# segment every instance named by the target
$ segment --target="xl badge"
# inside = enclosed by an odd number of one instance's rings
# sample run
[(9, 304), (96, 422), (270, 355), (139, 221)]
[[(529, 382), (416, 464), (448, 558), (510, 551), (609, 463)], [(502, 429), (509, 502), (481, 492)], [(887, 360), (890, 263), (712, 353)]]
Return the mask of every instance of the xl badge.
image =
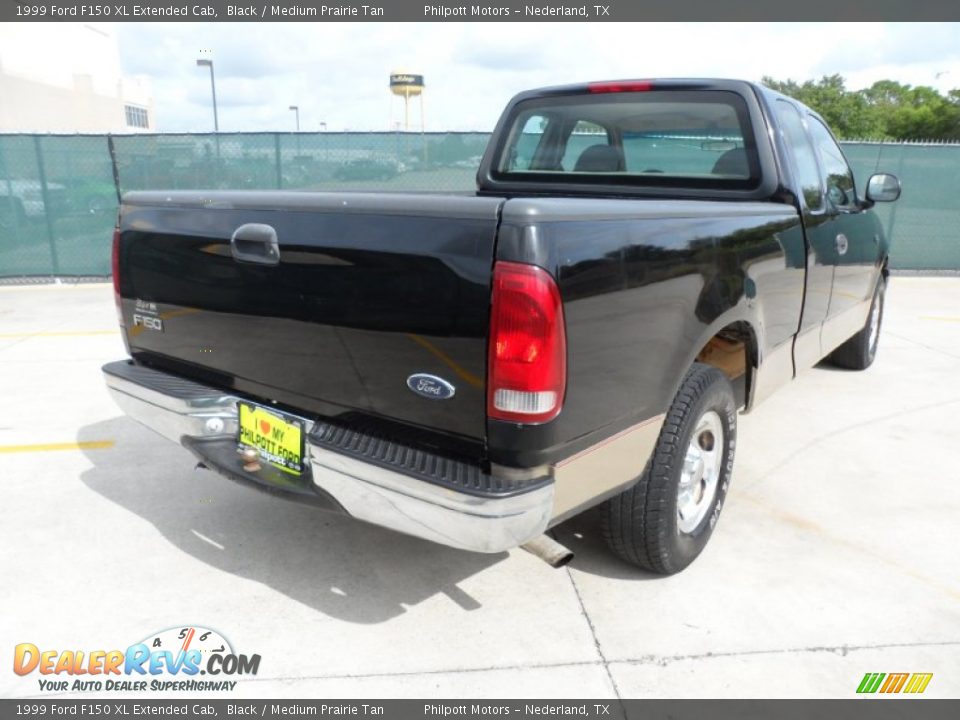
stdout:
[(164, 332), (163, 321), (159, 316), (157, 306), (155, 302), (148, 302), (140, 299), (136, 299), (135, 308), (135, 312), (133, 316), (133, 326), (160, 332)]
[(443, 400), (452, 398), (455, 394), (455, 387), (445, 380), (436, 376), (422, 373), (419, 373), (408, 376), (407, 383), (408, 388), (417, 394), (430, 399)]

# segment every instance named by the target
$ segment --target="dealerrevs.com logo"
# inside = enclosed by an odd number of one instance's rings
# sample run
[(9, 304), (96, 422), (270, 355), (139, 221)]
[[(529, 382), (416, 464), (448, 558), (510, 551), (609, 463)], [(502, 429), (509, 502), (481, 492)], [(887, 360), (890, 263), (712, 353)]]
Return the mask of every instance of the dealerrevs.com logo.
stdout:
[(156, 691), (232, 691), (238, 682), (233, 677), (257, 675), (261, 658), (259, 654), (237, 654), (228, 640), (217, 631), (197, 626), (171, 628), (154, 633), (122, 650), (68, 650), (42, 649), (31, 643), (21, 643), (15, 646), (13, 670), (17, 675), (28, 676), (37, 672), (40, 692), (111, 691), (137, 692)]

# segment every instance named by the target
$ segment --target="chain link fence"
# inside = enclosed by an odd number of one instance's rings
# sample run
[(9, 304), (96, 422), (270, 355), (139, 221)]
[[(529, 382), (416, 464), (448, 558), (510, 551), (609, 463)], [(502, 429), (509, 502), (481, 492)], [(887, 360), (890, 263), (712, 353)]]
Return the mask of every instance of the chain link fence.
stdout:
[[(490, 134), (484, 133), (321, 133), (298, 133), (122, 135), (0, 135), (0, 278), (39, 276), (107, 276), (110, 272), (110, 243), (120, 192), (147, 189), (253, 189), (471, 192), (475, 187), (475, 173)], [(861, 188), (870, 174), (879, 170), (896, 173), (903, 181), (903, 196), (898, 203), (876, 206), (893, 242), (891, 265), (901, 269), (960, 270), (960, 198), (953, 190), (960, 185), (960, 144), (903, 144), (857, 141), (843, 143)]]
[(861, 193), (870, 174), (883, 171), (895, 174), (901, 181), (903, 192), (899, 202), (878, 204), (874, 208), (882, 220), (892, 243), (891, 267), (898, 269), (931, 270), (960, 270), (960, 195), (955, 191), (960, 185), (960, 143), (889, 143), (862, 141), (841, 143), (853, 169)]
[(110, 271), (110, 239), (116, 216), (117, 194), (107, 136), (0, 136), (0, 277), (42, 275), (108, 275)]

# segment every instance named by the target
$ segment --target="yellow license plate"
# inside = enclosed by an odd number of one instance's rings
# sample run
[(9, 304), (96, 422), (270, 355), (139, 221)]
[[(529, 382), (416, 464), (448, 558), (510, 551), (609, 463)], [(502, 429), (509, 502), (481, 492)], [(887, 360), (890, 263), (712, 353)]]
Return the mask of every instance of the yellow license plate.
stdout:
[(239, 420), (239, 445), (256, 449), (263, 461), (289, 473), (297, 475), (303, 473), (304, 435), (304, 423), (301, 419), (247, 402), (238, 402)]

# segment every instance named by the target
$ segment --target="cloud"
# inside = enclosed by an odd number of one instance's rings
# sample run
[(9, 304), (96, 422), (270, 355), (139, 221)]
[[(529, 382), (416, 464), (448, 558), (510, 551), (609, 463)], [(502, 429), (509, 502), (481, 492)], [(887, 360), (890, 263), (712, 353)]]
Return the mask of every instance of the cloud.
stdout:
[(900, 24), (878, 23), (864, 23), (860, 35), (833, 46), (823, 57), (817, 68), (825, 74), (827, 68), (835, 68), (832, 72), (851, 73), (879, 66), (892, 67), (932, 63), (937, 64), (960, 60), (960, 25), (953, 23), (906, 23)]
[(539, 69), (549, 65), (550, 59), (549, 46), (538, 44), (518, 43), (512, 39), (500, 37), (494, 40), (471, 34), (454, 50), (452, 59), (457, 63), (476, 68), (502, 71), (517, 72)]
[[(940, 81), (960, 86), (960, 66), (957, 24), (783, 23), (623, 23), (595, 24), (559, 23), (117, 23), (123, 72), (148, 76), (152, 80), (158, 126), (163, 131), (209, 130), (212, 123), (208, 74), (194, 64), (201, 50), (211, 51), (215, 65), (221, 129), (228, 131), (290, 130), (294, 124), (289, 105), (299, 105), (302, 129), (317, 130), (324, 121), (329, 129), (382, 130), (403, 119), (402, 101), (389, 94), (388, 73), (400, 69), (425, 75), (425, 114), (427, 129), (491, 130), (508, 98), (520, 91), (539, 86), (631, 77), (734, 77), (758, 81), (763, 75), (800, 80), (838, 72), (867, 85), (876, 74), (916, 84), (937, 72), (958, 68)], [(413, 103), (413, 122), (419, 124), (419, 103)]]

